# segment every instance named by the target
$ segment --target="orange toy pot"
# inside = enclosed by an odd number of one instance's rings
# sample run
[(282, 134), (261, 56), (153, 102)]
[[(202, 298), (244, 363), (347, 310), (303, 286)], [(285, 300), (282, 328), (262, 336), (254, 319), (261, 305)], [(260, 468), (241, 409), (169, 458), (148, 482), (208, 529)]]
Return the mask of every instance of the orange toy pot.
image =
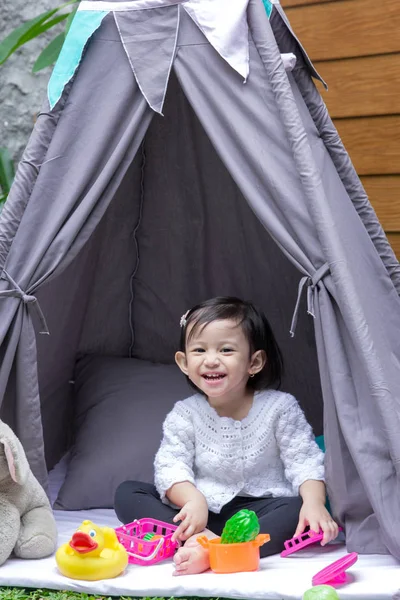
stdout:
[(210, 562), (210, 566), (213, 571), (217, 573), (228, 573), (254, 571), (258, 569), (260, 560), (259, 547), (268, 542), (271, 537), (267, 534), (259, 534), (253, 541), (240, 543), (225, 544), (221, 544), (221, 538), (208, 539), (205, 535), (197, 538), (201, 546), (209, 551)]

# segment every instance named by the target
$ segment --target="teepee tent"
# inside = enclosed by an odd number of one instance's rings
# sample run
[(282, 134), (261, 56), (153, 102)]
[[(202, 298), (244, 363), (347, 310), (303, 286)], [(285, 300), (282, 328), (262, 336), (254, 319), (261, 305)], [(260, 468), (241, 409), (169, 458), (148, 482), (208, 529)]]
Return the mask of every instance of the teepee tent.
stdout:
[(67, 450), (74, 421), (74, 369), (78, 356), (97, 355), (159, 364), (173, 361), (181, 315), (193, 304), (212, 296), (233, 294), (255, 301), (267, 312), (283, 349), (287, 366), (286, 387), (297, 395), (317, 434), (325, 433), (327, 482), (333, 512), (345, 527), (348, 549), (364, 553), (390, 553), (400, 559), (399, 499), (400, 495), (400, 269), (311, 77), (319, 77), (292, 30), (279, 3), (266, 0), (82, 0), (50, 80), (47, 98), (20, 164), (13, 187), (0, 219), (0, 395), (2, 416), (19, 435), (36, 476), (46, 486), (47, 472)]

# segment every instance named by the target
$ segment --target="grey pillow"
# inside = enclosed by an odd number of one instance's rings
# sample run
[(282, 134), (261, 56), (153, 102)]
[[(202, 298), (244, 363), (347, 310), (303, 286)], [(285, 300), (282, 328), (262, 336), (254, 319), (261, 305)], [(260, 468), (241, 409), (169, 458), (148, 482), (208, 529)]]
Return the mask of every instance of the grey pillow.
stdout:
[(75, 377), (76, 403), (74, 429), (74, 441), (71, 451), (66, 477), (53, 507), (66, 510), (76, 510), (94, 508), (112, 508), (115, 489), (125, 479), (153, 482), (153, 460), (160, 443), (162, 432), (162, 423), (176, 401), (183, 399), (193, 393), (176, 365), (157, 364), (136, 359), (114, 357), (86, 356), (77, 363)]

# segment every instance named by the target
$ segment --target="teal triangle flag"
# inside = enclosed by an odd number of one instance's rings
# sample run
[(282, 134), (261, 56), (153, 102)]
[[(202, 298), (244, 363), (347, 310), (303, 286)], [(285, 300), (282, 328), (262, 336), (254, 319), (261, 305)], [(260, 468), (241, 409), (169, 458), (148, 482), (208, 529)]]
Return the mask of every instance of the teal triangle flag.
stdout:
[(60, 53), (54, 68), (48, 84), (48, 98), (51, 110), (61, 98), (65, 86), (72, 78), (80, 62), (84, 48), (88, 40), (100, 25), (103, 19), (110, 11), (80, 11), (78, 10), (73, 20)]
[(270, 0), (263, 0), (263, 2), (268, 18), (270, 18), (272, 11), (273, 6)]
[[(325, 453), (326, 451), (325, 443), (323, 434), (322, 436), (321, 434), (320, 436), (316, 437), (316, 442), (321, 450)], [(329, 503), (329, 499), (327, 497), (326, 506), (327, 510), (331, 513), (331, 508)]]
[(316, 438), (316, 442), (321, 450), (325, 453), (326, 450), (325, 445), (324, 437), (325, 436), (321, 435), (317, 437)]

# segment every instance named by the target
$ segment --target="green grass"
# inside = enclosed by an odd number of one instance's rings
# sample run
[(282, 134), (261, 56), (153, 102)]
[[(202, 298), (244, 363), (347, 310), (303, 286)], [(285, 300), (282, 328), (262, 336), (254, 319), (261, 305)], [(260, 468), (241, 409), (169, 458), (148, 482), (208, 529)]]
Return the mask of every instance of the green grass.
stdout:
[[(84, 593), (80, 593), (65, 591), (59, 591), (42, 589), (27, 590), (20, 588), (8, 588), (0, 588), (0, 600), (116, 600), (113, 598), (107, 597), (103, 597), (96, 595), (91, 595)], [(157, 597), (144, 597), (137, 600), (176, 600), (172, 597), (167, 598)], [(132, 600), (130, 597), (118, 597), (122, 600)], [(206, 599), (202, 598), (197, 600), (220, 600), (221, 599)], [(189, 600), (195, 600), (197, 599), (192, 598)], [(178, 599), (182, 600), (186, 599)]]

